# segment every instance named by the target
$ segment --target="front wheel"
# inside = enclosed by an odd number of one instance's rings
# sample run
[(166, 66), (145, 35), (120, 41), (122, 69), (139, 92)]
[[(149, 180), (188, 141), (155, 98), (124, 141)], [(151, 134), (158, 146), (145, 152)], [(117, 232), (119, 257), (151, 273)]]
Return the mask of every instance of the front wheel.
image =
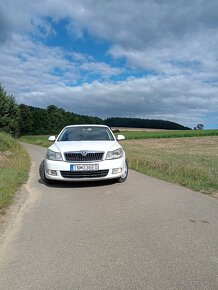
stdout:
[(119, 183), (122, 183), (127, 179), (128, 175), (128, 164), (126, 160), (125, 162), (125, 166), (124, 171), (122, 175), (118, 180)]
[(44, 183), (48, 185), (53, 183), (53, 180), (47, 179), (45, 175), (45, 169), (44, 160), (43, 160), (40, 165), (39, 168), (39, 174), (41, 178), (41, 179)]

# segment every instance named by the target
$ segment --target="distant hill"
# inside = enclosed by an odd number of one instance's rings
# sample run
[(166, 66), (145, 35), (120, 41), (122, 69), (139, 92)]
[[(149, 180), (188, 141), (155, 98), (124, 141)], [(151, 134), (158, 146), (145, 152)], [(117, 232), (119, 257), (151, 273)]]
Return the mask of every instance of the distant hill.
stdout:
[(152, 119), (131, 118), (112, 117), (114, 118), (109, 118), (104, 121), (108, 126), (113, 127), (121, 127), (140, 128), (147, 128), (158, 129), (177, 130), (190, 130), (190, 128), (186, 127), (174, 122), (164, 120)]

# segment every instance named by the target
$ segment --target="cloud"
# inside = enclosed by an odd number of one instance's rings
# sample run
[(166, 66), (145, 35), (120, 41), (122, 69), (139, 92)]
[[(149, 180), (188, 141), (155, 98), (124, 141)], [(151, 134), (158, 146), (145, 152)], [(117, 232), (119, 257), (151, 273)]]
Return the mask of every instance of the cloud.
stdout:
[(91, 73), (95, 74), (99, 74), (103, 76), (108, 77), (114, 75), (118, 75), (123, 71), (120, 69), (115, 67), (115, 68), (110, 66), (110, 65), (104, 63), (98, 62), (86, 62), (82, 64), (81, 64), (80, 68), (85, 71), (91, 72)]
[[(46, 86), (46, 90), (40, 91), (40, 88), (36, 91), (24, 93), (17, 99), (28, 104), (33, 104), (36, 106), (45, 107), (52, 103), (67, 110), (82, 114), (87, 114), (96, 115), (104, 118), (112, 116), (123, 116), (149, 118), (161, 118), (176, 121), (189, 126), (193, 126), (197, 123), (203, 120), (203, 116), (211, 111), (211, 103), (214, 111), (218, 110), (218, 102), (216, 98), (210, 98), (206, 97), (208, 88), (207, 84), (199, 90), (199, 82), (196, 80), (192, 80), (192, 85), (190, 85), (190, 79), (183, 77), (172, 77), (168, 78), (153, 76), (139, 79), (130, 79), (116, 83), (108, 82), (101, 83), (97, 81), (90, 84), (84, 84), (81, 86), (70, 87), (57, 85)], [(216, 95), (218, 91), (216, 87), (210, 95)]]
[(71, 37), (75, 39), (83, 39), (84, 35), (83, 31), (80, 26), (75, 23), (75, 22), (71, 20), (71, 22), (70, 20), (66, 27), (67, 31), (67, 32), (70, 36)]
[[(53, 88), (58, 91), (58, 88), (65, 89), (67, 94), (68, 87), (77, 85), (81, 82), (93, 82), (93, 75), (97, 74), (99, 79), (107, 79), (111, 76), (121, 74), (121, 69), (109, 65), (103, 62), (98, 62), (91, 56), (79, 53), (66, 51), (59, 47), (49, 47), (39, 42), (33, 42), (30, 38), (16, 34), (4, 44), (0, 47), (0, 68), (1, 82), (13, 95), (17, 97), (19, 102), (26, 102), (29, 104), (36, 104), (35, 98), (42, 101), (41, 96), (48, 100), (49, 105), (53, 102), (53, 98), (49, 99), (52, 96), (46, 92), (49, 91)], [(61, 96), (57, 96), (63, 100), (65, 93)], [(44, 102), (47, 103), (46, 99)]]
[[(195, 0), (191, 1), (185, 0), (155, 0), (139, 1), (121, 0), (101, 1), (87, 0), (79, 1), (73, 0), (53, 1), (3, 0), (0, 4), (0, 66), (1, 82), (8, 91), (16, 96), (19, 102), (25, 102), (32, 105), (45, 106), (52, 103), (79, 113), (92, 114), (104, 117), (109, 116), (131, 116), (172, 119), (186, 125), (194, 125), (198, 122), (203, 122), (208, 118), (216, 122), (215, 116), (218, 111), (218, 2), (214, 0)], [(87, 34), (92, 36), (96, 41), (106, 41), (108, 49), (101, 57), (101, 61), (97, 61), (93, 55), (72, 50), (59, 46), (54, 47), (46, 45), (44, 39), (53, 37), (59, 32), (54, 29), (63, 18), (66, 22), (66, 32), (72, 41), (83, 40)]]

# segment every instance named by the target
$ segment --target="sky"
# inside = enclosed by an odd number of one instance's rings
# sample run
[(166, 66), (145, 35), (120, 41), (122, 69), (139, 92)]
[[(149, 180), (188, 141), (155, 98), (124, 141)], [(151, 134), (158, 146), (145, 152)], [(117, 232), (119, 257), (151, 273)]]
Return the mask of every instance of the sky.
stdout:
[(97, 116), (102, 118), (113, 117), (133, 117), (170, 120), (192, 128), (199, 123), (204, 124), (206, 129), (218, 128), (218, 0), (103, 0), (39, 0), (35, 1), (27, 0), (0, 0), (0, 83), (8, 93), (13, 95), (18, 103), (44, 108), (52, 104), (74, 113)]

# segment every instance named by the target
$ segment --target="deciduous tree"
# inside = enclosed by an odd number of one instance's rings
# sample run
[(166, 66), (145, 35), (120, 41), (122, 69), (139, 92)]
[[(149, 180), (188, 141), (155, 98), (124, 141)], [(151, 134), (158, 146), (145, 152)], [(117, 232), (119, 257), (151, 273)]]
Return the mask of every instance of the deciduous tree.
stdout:
[(13, 96), (8, 96), (4, 88), (0, 85), (0, 130), (8, 133), (16, 137), (19, 133), (19, 127), (20, 113), (19, 108)]

